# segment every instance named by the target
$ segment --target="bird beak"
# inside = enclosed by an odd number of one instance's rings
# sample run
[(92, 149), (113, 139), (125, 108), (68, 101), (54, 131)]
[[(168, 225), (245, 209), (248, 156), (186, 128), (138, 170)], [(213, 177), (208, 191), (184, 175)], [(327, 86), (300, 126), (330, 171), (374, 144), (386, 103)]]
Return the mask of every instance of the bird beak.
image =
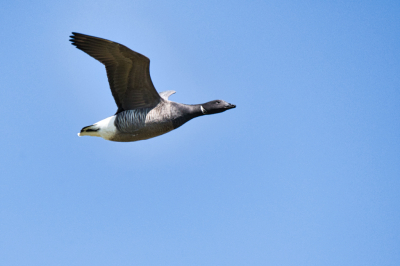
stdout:
[(226, 106), (226, 109), (231, 109), (236, 107), (236, 105), (228, 103), (230, 104)]

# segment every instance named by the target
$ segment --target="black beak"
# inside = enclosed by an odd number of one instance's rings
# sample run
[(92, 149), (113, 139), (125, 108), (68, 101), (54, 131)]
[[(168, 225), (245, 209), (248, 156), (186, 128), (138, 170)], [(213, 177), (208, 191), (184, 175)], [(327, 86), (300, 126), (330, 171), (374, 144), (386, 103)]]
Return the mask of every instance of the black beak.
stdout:
[(236, 105), (228, 103), (230, 104), (229, 105), (225, 107), (228, 109), (231, 109), (236, 107)]

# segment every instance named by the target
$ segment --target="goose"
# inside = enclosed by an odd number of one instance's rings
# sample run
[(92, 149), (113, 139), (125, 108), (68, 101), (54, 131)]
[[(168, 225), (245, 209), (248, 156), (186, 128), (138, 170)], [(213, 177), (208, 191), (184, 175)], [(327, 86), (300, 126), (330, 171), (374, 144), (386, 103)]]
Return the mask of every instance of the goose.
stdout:
[(90, 136), (101, 137), (106, 140), (121, 142), (129, 142), (149, 139), (166, 133), (178, 128), (190, 120), (200, 116), (221, 113), (237, 106), (222, 100), (216, 100), (201, 104), (190, 105), (169, 101), (169, 97), (176, 91), (170, 90), (158, 93), (152, 82), (149, 69), (150, 61), (146, 56), (136, 52), (121, 44), (105, 39), (79, 33), (73, 32), (70, 40), (74, 46), (91, 56), (105, 65), (111, 91), (118, 109), (114, 115), (89, 126), (83, 127), (77, 136)]

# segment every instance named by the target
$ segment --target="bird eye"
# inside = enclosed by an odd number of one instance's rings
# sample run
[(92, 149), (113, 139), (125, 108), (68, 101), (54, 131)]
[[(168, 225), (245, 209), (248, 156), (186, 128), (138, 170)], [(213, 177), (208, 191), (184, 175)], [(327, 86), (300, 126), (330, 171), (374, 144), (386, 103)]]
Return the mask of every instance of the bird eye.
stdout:
[(217, 101), (216, 104), (220, 104), (220, 101)]

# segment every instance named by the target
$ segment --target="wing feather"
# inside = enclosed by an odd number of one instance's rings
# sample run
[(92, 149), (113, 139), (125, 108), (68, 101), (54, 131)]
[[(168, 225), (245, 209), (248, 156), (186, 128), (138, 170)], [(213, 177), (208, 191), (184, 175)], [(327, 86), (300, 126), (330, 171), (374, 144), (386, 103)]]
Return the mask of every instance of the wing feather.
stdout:
[(112, 94), (118, 107), (117, 113), (126, 110), (130, 110), (138, 108), (151, 108), (157, 105), (160, 101), (160, 97), (155, 88), (151, 80), (149, 68), (150, 61), (147, 57), (132, 50), (121, 44), (104, 39), (73, 32), (70, 40), (77, 48), (88, 54), (105, 65), (109, 83)]

